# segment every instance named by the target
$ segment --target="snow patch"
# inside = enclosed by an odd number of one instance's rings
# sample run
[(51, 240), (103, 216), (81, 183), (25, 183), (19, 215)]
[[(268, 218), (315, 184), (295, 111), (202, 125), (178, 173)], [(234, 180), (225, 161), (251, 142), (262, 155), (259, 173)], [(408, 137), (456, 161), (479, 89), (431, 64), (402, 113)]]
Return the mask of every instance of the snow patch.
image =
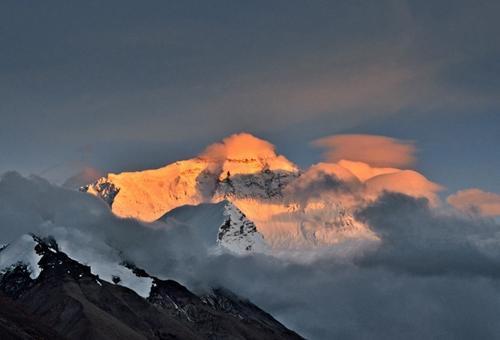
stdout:
[(38, 264), (41, 258), (41, 257), (35, 250), (37, 243), (31, 235), (23, 235), (18, 239), (3, 248), (0, 253), (0, 273), (3, 273), (19, 265), (25, 265), (30, 274), (30, 279), (35, 279), (40, 275), (41, 269)]
[(250, 252), (265, 252), (267, 247), (263, 237), (257, 230), (255, 224), (246, 217), (233, 203), (226, 201), (224, 208), (223, 214), (226, 218), (219, 228), (217, 239), (217, 243), (223, 247), (237, 254), (244, 254)]
[[(58, 241), (59, 249), (74, 260), (91, 268), (91, 273), (97, 276), (104, 281), (126, 287), (134, 291), (139, 295), (145, 298), (149, 296), (153, 280), (147, 277), (139, 277), (130, 270), (122, 265), (123, 260), (117, 250), (102, 242), (91, 244), (90, 240), (85, 240), (89, 237), (82, 234), (72, 236), (78, 236), (76, 241), (68, 239), (62, 239)], [(115, 283), (117, 276), (120, 280)]]

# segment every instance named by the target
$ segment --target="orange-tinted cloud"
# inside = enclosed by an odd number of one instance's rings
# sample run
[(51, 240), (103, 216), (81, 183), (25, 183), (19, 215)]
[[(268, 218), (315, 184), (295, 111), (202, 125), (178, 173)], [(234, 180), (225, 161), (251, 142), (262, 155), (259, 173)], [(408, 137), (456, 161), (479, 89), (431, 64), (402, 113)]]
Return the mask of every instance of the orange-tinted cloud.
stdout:
[(373, 177), (384, 174), (399, 172), (402, 170), (393, 168), (383, 168), (373, 167), (365, 163), (361, 162), (357, 162), (345, 160), (342, 160), (335, 164), (341, 167), (348, 170), (361, 181), (363, 182)]
[[(275, 169), (291, 171), (297, 171), (297, 166), (283, 156), (276, 153), (274, 145), (266, 141), (247, 133), (234, 134), (226, 138), (221, 142), (213, 144), (207, 147), (200, 157), (214, 161), (223, 164), (224, 173), (228, 171), (232, 173), (250, 173), (258, 171), (262, 169), (262, 167), (266, 167), (272, 170)], [(239, 162), (230, 162), (235, 160)], [(251, 161), (257, 161), (252, 163)]]
[(319, 163), (312, 166), (301, 174), (299, 178), (291, 184), (287, 191), (295, 195), (291, 198), (304, 197), (308, 198), (321, 197), (328, 195), (333, 195), (335, 200), (341, 200), (345, 206), (352, 206), (376, 199), (386, 191), (401, 193), (418, 198), (426, 198), (432, 206), (437, 206), (441, 203), (437, 193), (442, 190), (442, 186), (431, 181), (417, 171), (392, 168), (381, 168), (373, 167), (365, 163), (342, 160), (336, 163)]
[[(385, 191), (389, 191), (398, 192), (415, 197), (426, 197), (432, 205), (436, 205), (440, 202), (437, 194), (442, 188), (440, 185), (429, 180), (421, 174), (412, 170), (403, 170), (395, 168), (385, 168), (373, 167), (366, 163), (343, 160), (331, 165), (344, 169), (351, 174), (364, 184), (365, 192), (365, 198), (375, 198)], [(337, 173), (340, 173), (337, 169)]]
[(487, 192), (474, 188), (470, 189), (462, 190), (448, 197), (447, 202), (458, 210), (468, 213), (478, 213), (484, 216), (488, 216), (492, 217), (496, 216), (500, 216), (500, 195), (495, 193)]
[(336, 162), (341, 160), (360, 161), (376, 167), (398, 167), (405, 168), (414, 164), (415, 160), (415, 153), (416, 149), (413, 142), (400, 140), (384, 136), (357, 134), (348, 134), (344, 135), (336, 135), (323, 138), (313, 141), (313, 145), (325, 149), (324, 158), (330, 162)]
[(223, 142), (215, 143), (207, 147), (201, 156), (206, 158), (215, 159), (244, 159), (267, 158), (271, 158), (276, 157), (275, 147), (271, 143), (253, 136), (253, 135), (246, 133), (238, 133), (223, 139)]
[(308, 176), (311, 174), (316, 174), (321, 172), (326, 174), (333, 175), (343, 182), (347, 182), (351, 183), (360, 181), (360, 178), (348, 168), (339, 163), (338, 164), (330, 163), (318, 163), (313, 165), (302, 174), (302, 176)]
[(432, 205), (437, 205), (439, 202), (439, 197), (435, 194), (443, 188), (440, 185), (429, 180), (421, 174), (412, 170), (400, 170), (399, 172), (380, 174), (369, 179), (365, 182), (367, 194), (370, 195), (377, 196), (384, 191), (388, 191), (399, 192), (410, 196), (427, 198)]

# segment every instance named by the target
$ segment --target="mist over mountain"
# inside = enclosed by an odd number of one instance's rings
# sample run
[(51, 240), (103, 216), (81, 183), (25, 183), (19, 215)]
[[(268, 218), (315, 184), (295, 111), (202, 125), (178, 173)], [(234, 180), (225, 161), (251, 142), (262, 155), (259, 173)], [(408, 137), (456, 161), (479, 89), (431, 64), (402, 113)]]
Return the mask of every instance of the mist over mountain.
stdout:
[[(84, 293), (83, 305), (92, 304), (92, 310), (106, 308), (94, 299), (100, 294), (128, 294), (125, 303), (147, 309), (167, 306), (155, 294), (157, 287), (170, 280), (184, 286), (181, 291), (170, 284), (163, 293), (174, 299), (164, 313), (165, 321), (182, 338), (195, 337), (191, 320), (201, 326), (208, 316), (223, 328), (217, 337), (258, 334), (257, 328), (267, 333), (255, 336), (275, 338), (269, 334), (291, 334), (285, 327), (311, 339), (347, 338), (352, 339), (421, 338), (464, 339), (479, 335), (483, 338), (494, 338), (500, 331), (496, 321), (500, 303), (497, 285), (500, 263), (498, 222), (476, 212), (456, 210), (436, 195), (441, 187), (414, 170), (371, 165), (358, 159), (329, 160), (301, 169), (275, 151), (271, 144), (248, 134), (237, 134), (209, 147), (200, 156), (171, 164), (159, 169), (108, 175), (82, 188), (87, 193), (54, 185), (38, 177), (24, 177), (14, 172), (5, 173), (0, 180), (0, 223), (3, 227), (0, 242), (1, 291), (22, 302), (38, 294), (33, 289), (44, 286), (46, 277), (67, 269), (47, 266), (49, 256), (62, 256), (78, 269), (69, 281)], [(76, 321), (86, 319), (108, 328), (111, 323), (86, 312), (74, 315)], [(133, 330), (116, 325), (122, 334), (157, 332), (160, 326), (150, 325)], [(41, 328), (51, 325), (60, 333), (63, 326), (46, 318), (39, 322)], [(150, 323), (148, 315), (135, 311), (135, 319)], [(219, 290), (233, 292), (213, 300), (213, 293)], [(274, 320), (255, 310), (253, 304), (272, 314)], [(240, 329), (234, 315), (240, 320), (254, 320)], [(230, 305), (246, 298), (252, 305)], [(42, 307), (28, 304), (28, 315)], [(93, 329), (82, 326), (76, 338)], [(113, 318), (130, 318), (107, 310)], [(87, 279), (80, 281), (79, 272)]]
[(308, 1), (271, 0), (161, 1), (3, 1), (0, 9), (0, 340), (20, 339), (263, 340), (298, 339), (319, 340), (491, 340), (500, 339), (500, 38), (500, 0)]
[[(440, 190), (440, 186), (430, 181), (416, 171), (377, 167), (355, 160), (343, 159), (337, 162), (316, 164), (303, 171), (282, 155), (277, 154), (272, 144), (246, 133), (229, 136), (221, 142), (210, 145), (198, 157), (173, 163), (157, 169), (108, 175), (81, 189), (100, 197), (110, 205), (114, 213), (123, 217), (132, 217), (149, 222), (155, 221), (174, 208), (188, 204), (216, 203), (226, 199), (239, 209), (254, 223), (269, 247), (276, 250), (313, 247), (335, 244), (345, 239), (377, 239), (368, 227), (355, 218), (354, 212), (377, 198), (384, 191), (400, 192), (416, 197), (425, 197), (433, 204), (438, 204), (436, 193)], [(385, 157), (406, 157), (399, 152)], [(392, 146), (398, 150), (397, 141), (392, 141)]]

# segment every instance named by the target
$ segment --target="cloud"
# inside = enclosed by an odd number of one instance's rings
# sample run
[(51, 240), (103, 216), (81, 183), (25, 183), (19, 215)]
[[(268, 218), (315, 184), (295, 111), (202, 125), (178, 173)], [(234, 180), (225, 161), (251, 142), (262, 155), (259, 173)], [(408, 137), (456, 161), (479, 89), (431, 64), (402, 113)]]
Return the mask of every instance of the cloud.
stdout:
[[(32, 232), (45, 236), (52, 235), (65, 240), (75, 248), (95, 247), (99, 248), (111, 246), (124, 251), (124, 254), (145, 267), (149, 266), (152, 258), (164, 258), (164, 264), (178, 262), (177, 256), (188, 258), (192, 258), (207, 250), (189, 228), (178, 228), (168, 225), (161, 230), (133, 219), (122, 219), (113, 214), (105, 202), (91, 195), (53, 185), (41, 178), (35, 177), (25, 178), (14, 172), (7, 172), (0, 179), (0, 223), (2, 230), (0, 237), (0, 243), (7, 243), (24, 234)], [(193, 244), (193, 249), (185, 248), (188, 243)], [(82, 233), (90, 237), (79, 237)]]
[(312, 166), (285, 187), (283, 194), (286, 201), (295, 202), (299, 203), (303, 208), (310, 200), (322, 198), (326, 195), (334, 195), (339, 201), (340, 195), (347, 194), (356, 194), (360, 189), (361, 184), (355, 176), (347, 170), (336, 164), (320, 163)]
[[(224, 174), (228, 171), (236, 171), (240, 173), (252, 172), (252, 165), (247, 161), (257, 161), (256, 165), (259, 169), (265, 165), (270, 169), (276, 169), (292, 171), (296, 171), (298, 167), (283, 156), (276, 153), (274, 145), (264, 140), (258, 138), (248, 133), (238, 133), (225, 138), (221, 142), (215, 143), (207, 147), (200, 155), (201, 158), (205, 158), (222, 164)], [(238, 162), (233, 162), (229, 165), (226, 161), (236, 161)], [(237, 163), (241, 163), (239, 166)]]
[[(347, 174), (356, 178), (363, 183), (364, 192), (361, 196), (365, 199), (374, 199), (386, 191), (397, 192), (416, 197), (426, 197), (432, 204), (437, 205), (440, 201), (436, 193), (442, 190), (442, 186), (431, 181), (417, 171), (409, 170), (403, 170), (396, 167), (406, 168), (412, 165), (415, 161), (416, 148), (413, 142), (405, 141), (383, 136), (356, 134), (358, 135), (339, 135), (322, 138), (311, 142), (315, 146), (326, 149), (324, 156), (327, 162), (331, 162), (338, 170), (332, 170), (348, 181), (352, 181)], [(338, 167), (343, 170), (339, 172)]]
[(371, 178), (365, 182), (366, 188), (366, 194), (370, 197), (377, 197), (382, 193), (388, 191), (401, 193), (415, 197), (426, 197), (431, 203), (435, 205), (439, 203), (439, 199), (436, 193), (442, 190), (442, 186), (429, 180), (421, 174), (412, 170), (403, 170), (397, 172), (378, 175)]
[(292, 185), (291, 189), (297, 191), (307, 183), (307, 188), (315, 188), (314, 193), (307, 189), (302, 191), (309, 196), (318, 195), (318, 192), (324, 192), (329, 186), (322, 184), (324, 177), (333, 177), (337, 181), (342, 182), (337, 185), (337, 194), (343, 190), (357, 196), (358, 201), (374, 200), (385, 192), (396, 192), (401, 193), (415, 197), (423, 197), (429, 200), (433, 205), (437, 205), (440, 201), (437, 194), (442, 188), (442, 186), (431, 181), (421, 174), (412, 170), (404, 170), (393, 168), (383, 168), (373, 167), (366, 163), (343, 160), (336, 163), (319, 163), (312, 166), (299, 177), (296, 185)]
[[(123, 256), (149, 271), (162, 277), (175, 279), (200, 292), (210, 286), (222, 285), (250, 299), (290, 327), (310, 339), (412, 339), (435, 338), (445, 339), (496, 338), (500, 335), (498, 312), (500, 308), (500, 292), (498, 288), (499, 248), (499, 226), (494, 221), (481, 219), (476, 216), (440, 213), (428, 205), (428, 201), (400, 194), (385, 194), (357, 214), (379, 235), (380, 240), (357, 246), (350, 241), (325, 249), (309, 262), (259, 255), (240, 257), (227, 254), (213, 255), (199, 239), (199, 232), (188, 225), (177, 227), (166, 223), (146, 224), (130, 219), (118, 219), (101, 200), (86, 194), (52, 185), (41, 178), (25, 178), (15, 173), (7, 173), (0, 178), (0, 242), (8, 242), (24, 233), (33, 232), (54, 236), (64, 249), (97, 249), (99, 253), (110, 247), (121, 250)], [(322, 173), (328, 173), (326, 166)]]
[(447, 197), (447, 202), (451, 205), (462, 212), (471, 213), (475, 213), (491, 217), (500, 216), (500, 195), (495, 193), (487, 192), (474, 188), (470, 189), (462, 190)]
[(500, 265), (500, 239), (499, 226), (493, 222), (460, 215), (448, 215), (431, 208), (426, 199), (418, 199), (398, 193), (385, 193), (374, 203), (359, 212), (358, 217), (370, 225), (372, 229), (381, 239), (381, 245), (374, 252), (362, 257), (359, 262), (363, 265), (380, 265), (398, 272), (402, 271), (417, 275), (440, 275), (449, 274), (462, 276), (467, 275), (473, 275), (500, 278), (500, 273), (497, 269)]
[(101, 177), (102, 177), (106, 174), (94, 167), (86, 166), (81, 171), (74, 175), (66, 179), (62, 185), (62, 186), (67, 188), (76, 189), (80, 187), (94, 182)]
[[(165, 162), (170, 151), (143, 152), (144, 143), (163, 143), (162, 148), (178, 145), (196, 143), (194, 149), (215, 136), (238, 130), (250, 130), (282, 137), (294, 129), (293, 140), (310, 138), (310, 131), (346, 130), (375, 121), (386, 130), (397, 120), (414, 122), (413, 113), (426, 123), (414, 128), (427, 137), (426, 128), (436, 123), (436, 115), (443, 115), (454, 121), (460, 120), (457, 110), (484, 122), (492, 119), (477, 117), (480, 112), (496, 112), (499, 104), (499, 80), (495, 71), (499, 60), (497, 14), (499, 5), (494, 1), (485, 1), (479, 6), (470, 6), (461, 1), (443, 12), (439, 4), (385, 1), (381, 3), (321, 2), (306, 7), (298, 3), (253, 3), (244, 11), (239, 6), (203, 7), (190, 2), (179, 6), (163, 1), (153, 14), (170, 20), (152, 20), (139, 3), (121, 6), (105, 5), (98, 14), (90, 4), (77, 13), (65, 7), (61, 19), (66, 30), (59, 30), (60, 39), (46, 40), (47, 48), (39, 49), (39, 37), (31, 31), (48, 38), (53, 32), (51, 16), (39, 17), (41, 24), (35, 28), (23, 18), (27, 13), (22, 5), (5, 5), (9, 10), (0, 11), (13, 32), (27, 34), (22, 51), (14, 34), (6, 41), (1, 65), (8, 65), (0, 81), (0, 89), (4, 95), (0, 133), (0, 171), (16, 168), (31, 174), (56, 162), (78, 146), (91, 140), (98, 145), (111, 142), (118, 144), (112, 158), (103, 154), (104, 148), (96, 150), (98, 167), (115, 171)], [(110, 28), (108, 12), (137, 13), (135, 25)], [(202, 20), (185, 20), (183, 13), (191, 13)], [(82, 18), (82, 25), (74, 25), (74, 13)], [(454, 125), (441, 135), (452, 138)], [(26, 60), (31, 60), (32, 72), (26, 72)], [(283, 20), (276, 21), (276, 13), (283, 13)], [(90, 15), (95, 16), (95, 22), (84, 21)], [(117, 167), (116, 160), (118, 153), (123, 160)], [(221, 14), (234, 20), (220, 21)], [(23, 140), (16, 138), (21, 134), (31, 136)]]
[(306, 173), (313, 173), (311, 174), (322, 173), (329, 174), (335, 176), (340, 180), (344, 182), (350, 182), (348, 183), (355, 182), (363, 181), (365, 180), (349, 167), (345, 166), (345, 162), (340, 162), (336, 164), (334, 163), (325, 163), (321, 162), (311, 166)]
[(212, 159), (239, 159), (272, 158), (277, 157), (274, 145), (266, 141), (253, 136), (253, 135), (246, 133), (238, 133), (223, 139), (223, 142), (215, 143), (207, 147), (200, 156)]
[(325, 149), (324, 158), (330, 162), (336, 162), (341, 160), (360, 161), (376, 167), (400, 167), (405, 168), (414, 164), (416, 159), (414, 155), (416, 150), (413, 142), (400, 140), (383, 136), (355, 134), (347, 135), (338, 135), (321, 138), (312, 142), (313, 145)]

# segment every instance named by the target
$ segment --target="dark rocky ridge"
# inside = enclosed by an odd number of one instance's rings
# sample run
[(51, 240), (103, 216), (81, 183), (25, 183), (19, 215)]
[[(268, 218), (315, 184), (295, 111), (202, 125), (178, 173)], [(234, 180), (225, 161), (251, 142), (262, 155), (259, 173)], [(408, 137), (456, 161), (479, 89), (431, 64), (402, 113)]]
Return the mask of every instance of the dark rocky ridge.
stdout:
[[(12, 339), (43, 339), (47, 338), (92, 339), (302, 339), (299, 335), (287, 329), (272, 317), (250, 302), (222, 289), (216, 289), (208, 296), (199, 297), (174, 280), (163, 280), (153, 277), (153, 285), (148, 299), (142, 298), (131, 289), (107, 282), (92, 274), (90, 268), (75, 261), (57, 249), (56, 243), (50, 240), (34, 239), (38, 242), (35, 251), (42, 256), (39, 265), (42, 271), (36, 279), (31, 279), (25, 267), (19, 265), (0, 276), (0, 291), (11, 299), (0, 299), (1, 308), (14, 304), (22, 306), (22, 311), (13, 313), (14, 321), (4, 321), (0, 312), (0, 334), (11, 334), (7, 331), (14, 328)], [(146, 272), (127, 264), (137, 276), (149, 276)], [(24, 328), (33, 332), (25, 334)]]

